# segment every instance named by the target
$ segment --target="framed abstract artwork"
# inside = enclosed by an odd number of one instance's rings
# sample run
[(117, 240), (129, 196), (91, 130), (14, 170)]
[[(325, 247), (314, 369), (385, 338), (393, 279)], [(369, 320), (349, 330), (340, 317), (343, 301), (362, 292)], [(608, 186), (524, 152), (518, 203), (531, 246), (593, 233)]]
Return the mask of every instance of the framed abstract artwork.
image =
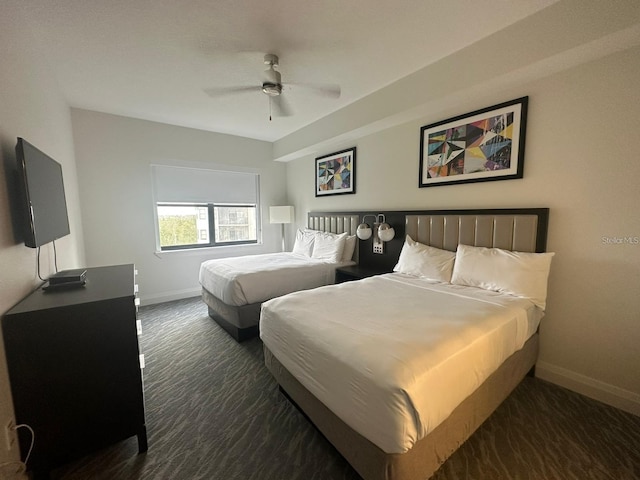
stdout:
[(315, 197), (342, 194), (355, 194), (355, 177), (356, 147), (344, 150), (320, 157), (315, 159)]
[(420, 144), (419, 187), (426, 187), (487, 181), (522, 178), (523, 172), (525, 137), (528, 97), (523, 97), (517, 99), (448, 119), (422, 127)]

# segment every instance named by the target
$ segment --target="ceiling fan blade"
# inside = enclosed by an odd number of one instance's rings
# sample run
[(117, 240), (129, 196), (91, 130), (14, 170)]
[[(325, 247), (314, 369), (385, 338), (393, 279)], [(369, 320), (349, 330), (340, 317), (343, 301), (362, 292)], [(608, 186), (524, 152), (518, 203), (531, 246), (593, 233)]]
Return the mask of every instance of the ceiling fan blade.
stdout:
[(323, 84), (295, 83), (290, 85), (299, 86), (310, 90), (319, 95), (330, 98), (340, 98), (341, 94), (341, 89), (339, 85), (335, 84)]
[(292, 111), (287, 100), (281, 95), (277, 96), (271, 97), (272, 102), (276, 115), (283, 117), (290, 116), (292, 115)]
[(261, 87), (259, 86), (241, 86), (235, 87), (229, 86), (231, 87), (216, 87), (208, 88), (203, 90), (207, 95), (213, 97), (217, 97), (231, 94), (235, 94), (247, 92), (255, 92), (260, 91)]

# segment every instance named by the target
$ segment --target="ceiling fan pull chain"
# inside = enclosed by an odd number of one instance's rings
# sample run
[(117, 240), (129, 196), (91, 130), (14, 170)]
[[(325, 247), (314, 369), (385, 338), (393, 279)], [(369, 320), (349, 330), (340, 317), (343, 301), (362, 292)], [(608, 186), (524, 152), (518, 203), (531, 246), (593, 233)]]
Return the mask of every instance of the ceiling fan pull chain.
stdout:
[(269, 96), (269, 121), (272, 121), (272, 98), (273, 97)]

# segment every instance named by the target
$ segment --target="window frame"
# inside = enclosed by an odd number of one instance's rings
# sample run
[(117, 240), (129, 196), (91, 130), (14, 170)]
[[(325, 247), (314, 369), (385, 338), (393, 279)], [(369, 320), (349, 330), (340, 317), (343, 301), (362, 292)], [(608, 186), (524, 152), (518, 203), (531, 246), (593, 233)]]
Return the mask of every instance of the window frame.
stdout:
[[(156, 232), (159, 251), (164, 252), (208, 248), (213, 248), (226, 246), (249, 245), (259, 244), (259, 233), (258, 204), (236, 203), (230, 204), (226, 203), (198, 202), (167, 202), (155, 201), (155, 215), (158, 220), (157, 225)], [(160, 225), (158, 211), (158, 206), (166, 206), (207, 207), (208, 219), (209, 239), (209, 243), (201, 243), (167, 246), (162, 246), (160, 242)], [(255, 240), (224, 241), (218, 242), (215, 235), (215, 217), (214, 212), (216, 207), (230, 207), (251, 208), (255, 209), (256, 236)], [(197, 237), (200, 237), (200, 232), (196, 231)]]

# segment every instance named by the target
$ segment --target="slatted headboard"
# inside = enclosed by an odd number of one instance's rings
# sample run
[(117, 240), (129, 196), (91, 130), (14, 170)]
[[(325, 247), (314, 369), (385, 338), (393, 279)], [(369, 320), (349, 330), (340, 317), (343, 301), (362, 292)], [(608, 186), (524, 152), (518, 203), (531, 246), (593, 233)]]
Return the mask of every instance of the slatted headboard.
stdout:
[(308, 228), (312, 229), (340, 234), (346, 232), (350, 235), (354, 235), (359, 224), (359, 214), (323, 213), (310, 212), (308, 215)]
[[(340, 234), (345, 232), (349, 235), (355, 235), (361, 218), (358, 214), (348, 213), (324, 213), (308, 212), (307, 227), (311, 229)], [(359, 256), (359, 243), (357, 240), (353, 256), (353, 260), (358, 262)]]

